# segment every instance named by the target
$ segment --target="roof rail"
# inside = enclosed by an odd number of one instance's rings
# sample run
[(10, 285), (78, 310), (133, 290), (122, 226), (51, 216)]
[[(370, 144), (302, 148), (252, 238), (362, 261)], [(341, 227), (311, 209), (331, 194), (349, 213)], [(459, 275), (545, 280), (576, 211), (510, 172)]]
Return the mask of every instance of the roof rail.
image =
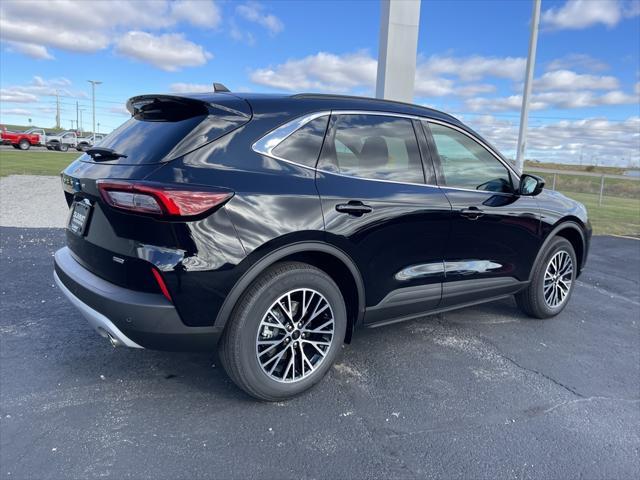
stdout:
[(231, 92), (230, 91), (226, 86), (221, 83), (218, 83), (214, 82), (213, 84), (213, 88), (215, 93), (227, 92)]
[(372, 97), (368, 97), (352, 95), (331, 94), (315, 93), (300, 93), (291, 95), (291, 98), (298, 98), (302, 99), (306, 98), (311, 99), (315, 98), (322, 99), (328, 99), (332, 98), (339, 99), (345, 99), (364, 100), (390, 104), (394, 104), (426, 110), (438, 113), (453, 119), (458, 120), (452, 115), (447, 113), (433, 108), (402, 101), (383, 99)]

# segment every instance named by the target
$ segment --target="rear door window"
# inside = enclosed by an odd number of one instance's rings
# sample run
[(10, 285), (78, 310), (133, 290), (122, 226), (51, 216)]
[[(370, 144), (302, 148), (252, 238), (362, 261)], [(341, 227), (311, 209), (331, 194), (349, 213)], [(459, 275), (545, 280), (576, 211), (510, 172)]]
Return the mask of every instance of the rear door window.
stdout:
[(285, 139), (271, 151), (277, 157), (310, 167), (315, 167), (320, 151), (326, 130), (329, 116), (322, 116), (307, 123)]
[(342, 174), (363, 178), (411, 183), (424, 183), (424, 175), (417, 141), (412, 121), (406, 118), (380, 115), (354, 114), (337, 115), (332, 131), (332, 137), (325, 142), (327, 155), (323, 154), (321, 168), (336, 171)]

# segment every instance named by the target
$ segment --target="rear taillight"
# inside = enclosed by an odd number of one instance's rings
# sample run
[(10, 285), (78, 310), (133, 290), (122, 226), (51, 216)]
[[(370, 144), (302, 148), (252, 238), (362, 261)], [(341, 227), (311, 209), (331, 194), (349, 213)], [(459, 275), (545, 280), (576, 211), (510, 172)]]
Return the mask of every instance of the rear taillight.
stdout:
[(103, 200), (112, 207), (138, 213), (171, 218), (196, 217), (203, 214), (228, 200), (234, 194), (230, 192), (210, 191), (202, 190), (197, 187), (186, 186), (171, 186), (148, 183), (102, 180), (98, 180), (97, 185)]

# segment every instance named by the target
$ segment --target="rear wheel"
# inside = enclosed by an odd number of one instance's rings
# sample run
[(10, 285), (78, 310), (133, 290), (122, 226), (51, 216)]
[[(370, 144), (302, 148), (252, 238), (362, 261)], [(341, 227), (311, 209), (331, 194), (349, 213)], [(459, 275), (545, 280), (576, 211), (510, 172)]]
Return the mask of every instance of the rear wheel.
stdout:
[(574, 249), (569, 241), (561, 237), (556, 237), (550, 242), (540, 260), (534, 268), (534, 273), (531, 282), (527, 288), (516, 295), (516, 301), (520, 309), (530, 316), (541, 319), (552, 317), (560, 313), (566, 306), (573, 291), (577, 270), (577, 263)]
[(344, 300), (338, 287), (328, 275), (313, 266), (297, 262), (287, 262), (274, 265), (259, 277), (244, 294), (230, 319), (220, 344), (220, 356), (224, 367), (234, 383), (251, 395), (261, 400), (274, 401), (285, 399), (303, 392), (322, 379), (339, 354), (344, 338), (347, 321)]
[(58, 148), (59, 150), (63, 152), (67, 152), (69, 148), (68, 144), (62, 143), (61, 143)]

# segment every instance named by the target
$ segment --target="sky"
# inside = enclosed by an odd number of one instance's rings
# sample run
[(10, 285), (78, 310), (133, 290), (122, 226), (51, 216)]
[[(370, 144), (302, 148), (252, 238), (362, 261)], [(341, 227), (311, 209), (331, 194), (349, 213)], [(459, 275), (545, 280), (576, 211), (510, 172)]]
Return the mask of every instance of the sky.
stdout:
[[(96, 87), (96, 115), (102, 132), (109, 132), (127, 119), (125, 100), (138, 94), (212, 90), (212, 82), (219, 82), (236, 92), (327, 92), (372, 96), (375, 90), (381, 6), (379, 0), (337, 1), (278, 1), (144, 0), (131, 1), (1, 0), (0, 5), (0, 123), (51, 127), (55, 125), (56, 90), (59, 95), (62, 127), (76, 126), (76, 101), (82, 112), (84, 129), (91, 129), (91, 79), (104, 82)], [(640, 0), (543, 0), (528, 133), (527, 158), (566, 163), (640, 166)], [(463, 120), (491, 141), (508, 157), (515, 153), (530, 28), (531, 0), (423, 0), (421, 5), (415, 95), (414, 102), (443, 110)]]

